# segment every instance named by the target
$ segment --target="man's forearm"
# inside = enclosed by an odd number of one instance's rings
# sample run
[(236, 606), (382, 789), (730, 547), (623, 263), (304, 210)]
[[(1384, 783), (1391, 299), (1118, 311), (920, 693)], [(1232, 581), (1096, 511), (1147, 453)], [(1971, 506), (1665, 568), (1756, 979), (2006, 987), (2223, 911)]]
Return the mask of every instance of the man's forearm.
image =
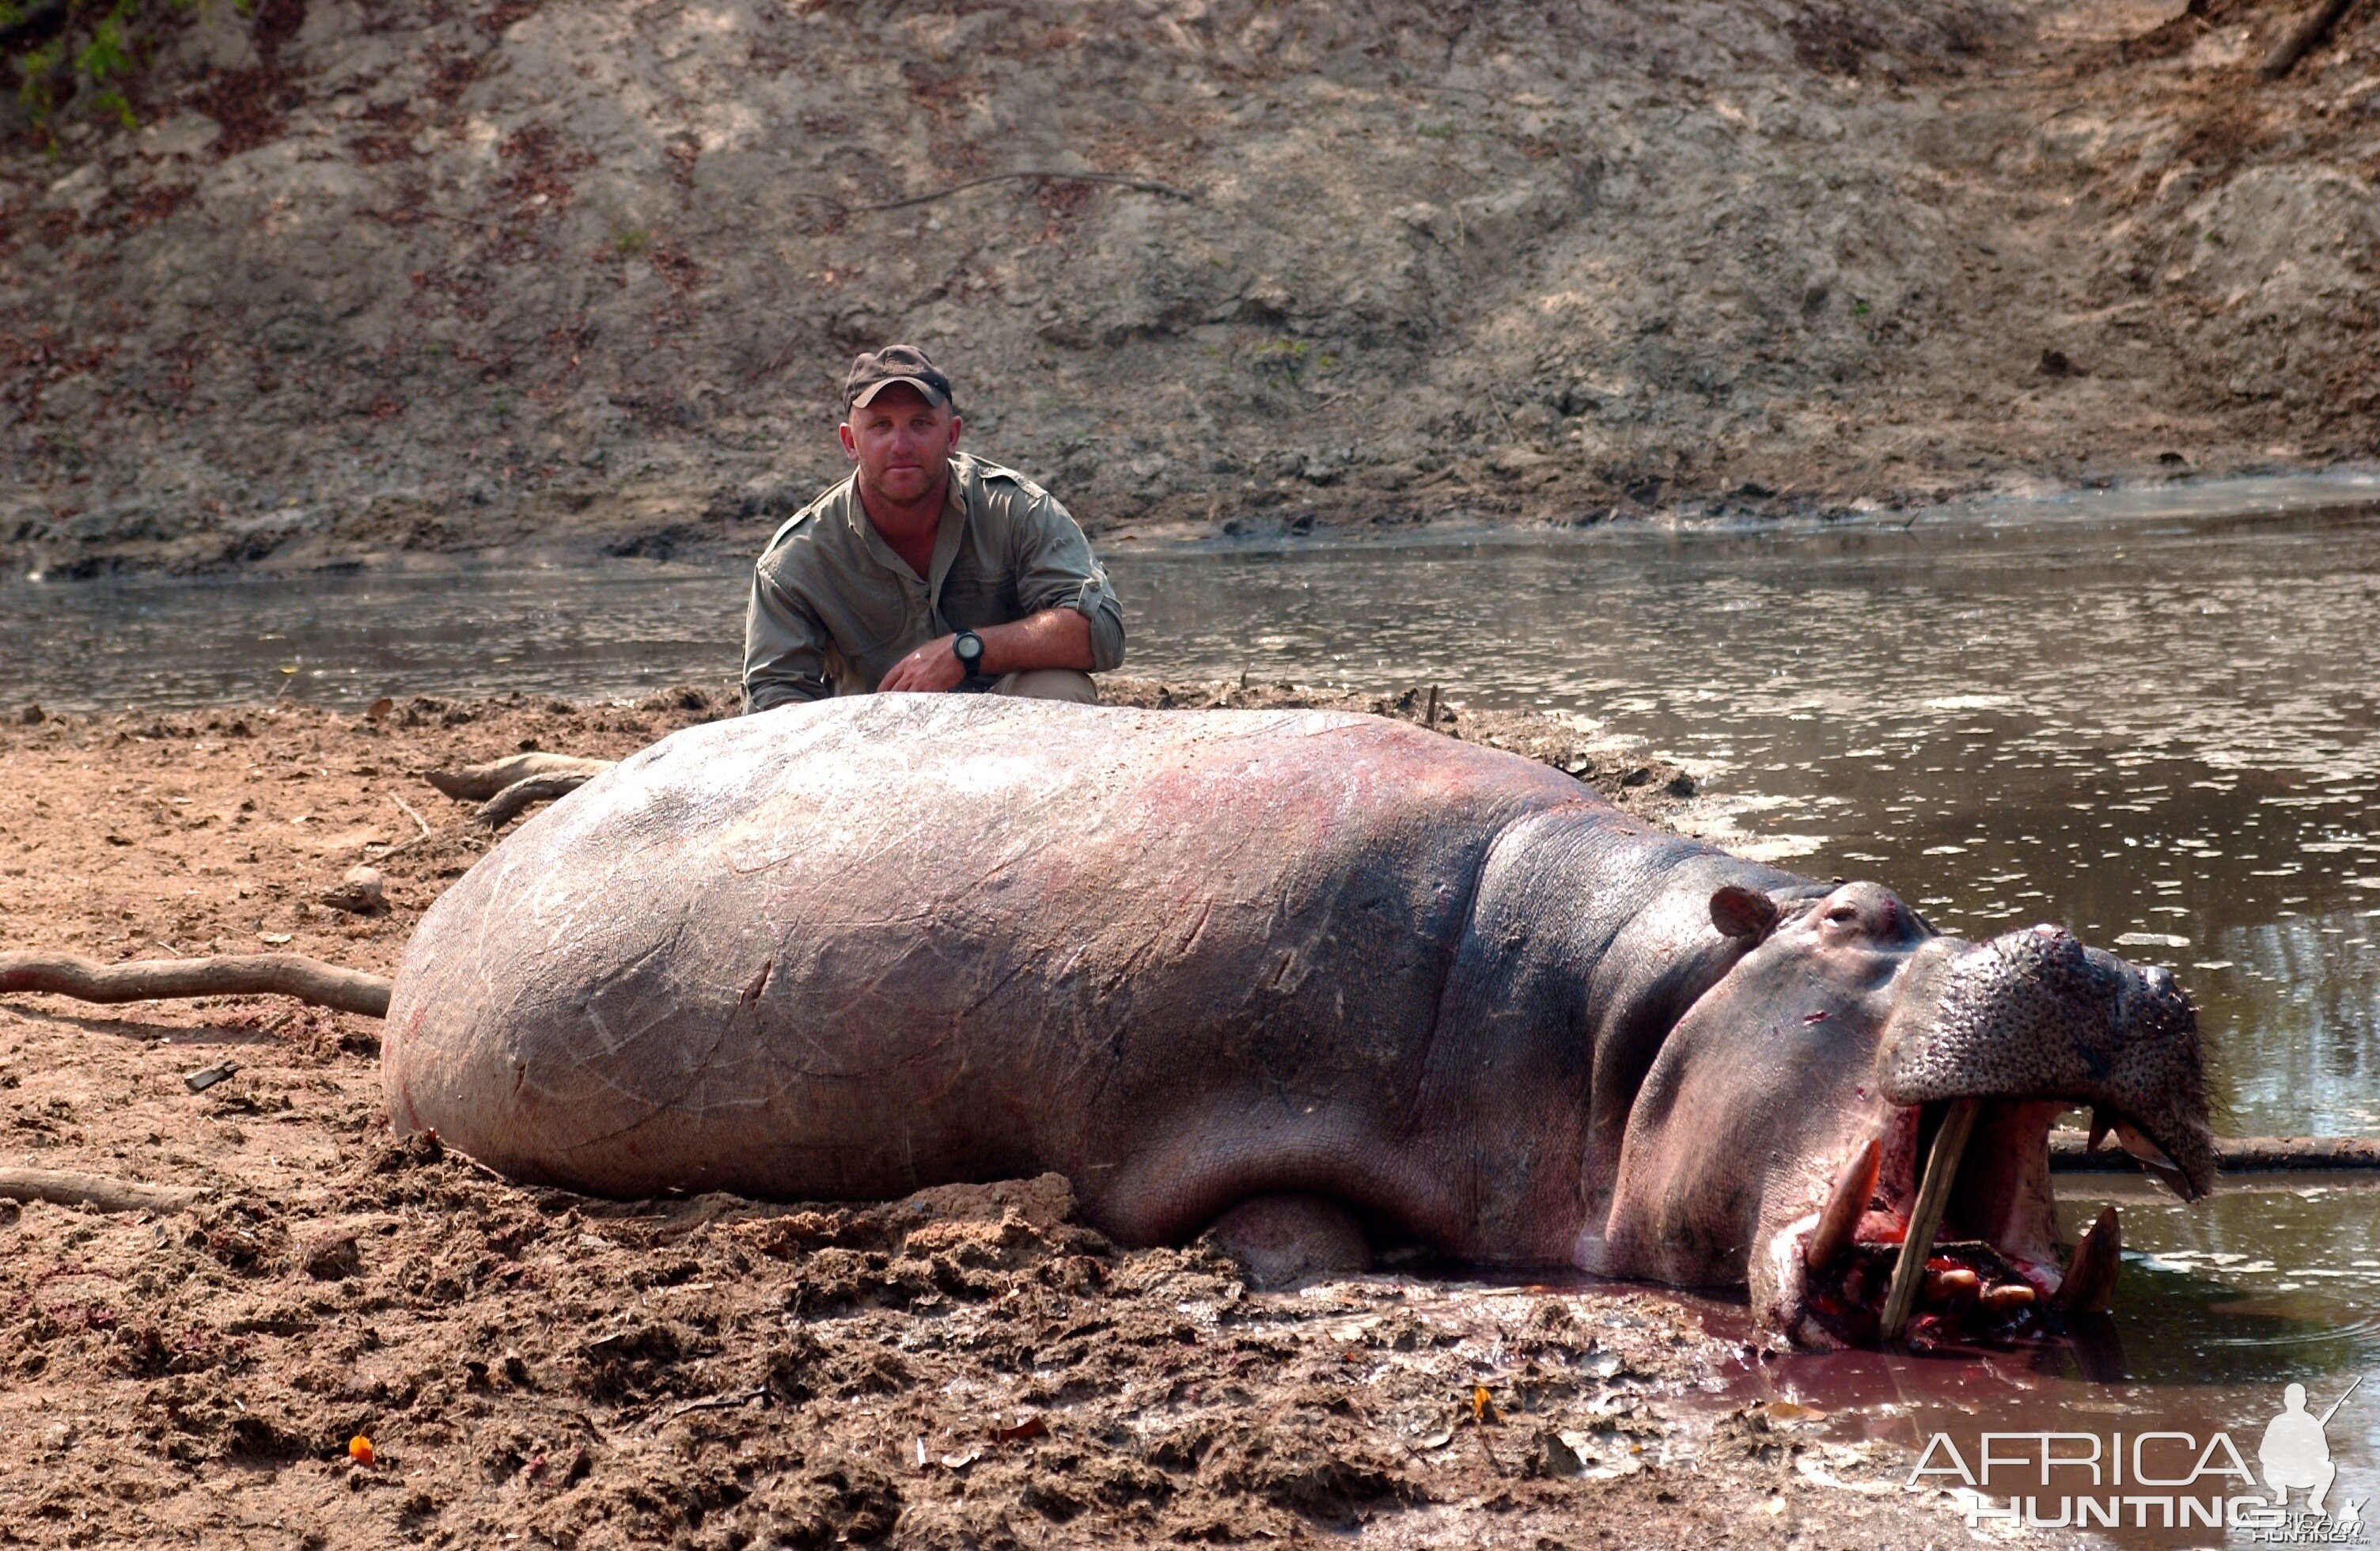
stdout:
[(1009, 624), (984, 627), (977, 632), (984, 644), (982, 672), (992, 676), (1044, 669), (1092, 670), (1094, 663), (1090, 621), (1071, 607), (1054, 607)]

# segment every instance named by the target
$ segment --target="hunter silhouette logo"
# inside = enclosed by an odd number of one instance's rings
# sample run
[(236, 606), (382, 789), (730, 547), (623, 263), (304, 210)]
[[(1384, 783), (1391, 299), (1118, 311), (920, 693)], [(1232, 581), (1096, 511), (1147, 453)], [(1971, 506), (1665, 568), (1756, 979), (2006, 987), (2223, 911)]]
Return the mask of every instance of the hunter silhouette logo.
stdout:
[[(2336, 1477), (2325, 1431), (2327, 1424), (2363, 1381), (2360, 1375), (2318, 1418), (2306, 1412), (2306, 1390), (2301, 1384), (2290, 1383), (2284, 1392), (2284, 1410), (2266, 1425), (2257, 1457), (2276, 1507), (2285, 1507), (2290, 1489), (2307, 1490), (2306, 1511), (2318, 1514), (2326, 1511), (2325, 1498)], [(2350, 1514), (2361, 1505), (2350, 1505)]]

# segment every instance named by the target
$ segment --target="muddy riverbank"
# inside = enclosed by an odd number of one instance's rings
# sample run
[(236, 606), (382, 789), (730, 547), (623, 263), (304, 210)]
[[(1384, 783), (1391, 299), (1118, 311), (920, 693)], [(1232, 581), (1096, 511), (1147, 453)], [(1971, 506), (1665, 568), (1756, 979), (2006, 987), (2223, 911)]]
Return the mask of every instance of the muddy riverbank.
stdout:
[[(107, 1008), (18, 996), (0, 1005), (0, 1165), (80, 1171), (202, 1193), (188, 1213), (109, 1215), (41, 1203), (0, 1206), (0, 1446), (21, 1465), (0, 1481), (0, 1520), (15, 1544), (741, 1545), (1050, 1545), (1317, 1539), (1352, 1533), (1380, 1546), (1948, 1543), (1965, 1533), (1940, 1496), (1901, 1494), (1896, 1445), (1820, 1438), (1802, 1409), (1711, 1399), (1700, 1385), (1755, 1371), (1730, 1308), (1620, 1288), (1480, 1286), (1391, 1273), (1295, 1293), (1252, 1293), (1231, 1263), (1203, 1249), (1124, 1252), (1077, 1223), (1062, 1180), (937, 1191), (889, 1207), (775, 1207), (718, 1197), (621, 1205), (511, 1186), (431, 1145), (391, 1139), (380, 1098), (373, 1021), (248, 998)], [(630, 703), (407, 700), (372, 716), (269, 704), (158, 716), (12, 715), (0, 736), (0, 941), (113, 959), (282, 948), (384, 972), (422, 909), (488, 845), (420, 772), (535, 746), (610, 757), (734, 708), (728, 696), (688, 687)], [(1557, 762), (1649, 818), (1676, 814), (1691, 788), (1675, 768), (1538, 717), (1439, 706), (1440, 727)], [(1418, 717), (1428, 705), (1271, 687), (1116, 681), (1111, 697), (1145, 704), (1339, 704)], [(347, 868), (367, 860), (387, 878), (382, 915), (330, 904)], [(228, 1062), (232, 1074), (194, 1093), (186, 1077)]]
[(838, 474), (832, 385), (855, 345), (917, 338), (957, 374), (974, 446), (1041, 478), (1102, 538), (1844, 510), (2019, 486), (2323, 466), (2380, 454), (2373, 331), (2380, 315), (2380, 15), (2360, 6), (2282, 81), (2255, 67), (2301, 6), (2272, 0), (1948, 0), (1526, 4), (1003, 6), (376, 4), (269, 0), (255, 6), (152, 7), (127, 131), (74, 104), (40, 136), (0, 91), (0, 561), (63, 575), (542, 543), (638, 554), (755, 548), (772, 523)]

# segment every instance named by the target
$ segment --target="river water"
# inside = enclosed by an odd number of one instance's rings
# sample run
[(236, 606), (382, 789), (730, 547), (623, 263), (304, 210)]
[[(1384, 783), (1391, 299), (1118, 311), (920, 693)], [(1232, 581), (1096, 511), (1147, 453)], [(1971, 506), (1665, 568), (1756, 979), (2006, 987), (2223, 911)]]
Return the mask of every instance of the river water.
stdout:
[[(1536, 707), (1640, 739), (1694, 769), (1724, 812), (1729, 843), (1813, 873), (1887, 880), (1946, 928), (1978, 937), (2051, 920), (2139, 961), (2171, 964), (2198, 1000), (2227, 1133), (2380, 1134), (2380, 489), (2308, 481), (1927, 514), (1914, 520), (1745, 530), (1609, 528), (1574, 537), (1439, 536), (1393, 546), (1123, 551), (1109, 557), (1130, 625), (1133, 673), (1446, 687), (1458, 703)], [(288, 694), (352, 707), (384, 693), (630, 695), (669, 683), (734, 675), (746, 568), (625, 563), (374, 569), (300, 577), (0, 584), (0, 704), (167, 708)], [(2119, 1194), (2132, 1257), (2119, 1321), (2134, 1377), (2270, 1413), (2284, 1375), (2337, 1390), (2349, 1374), (2380, 1369), (2380, 1193), (2354, 1181), (2234, 1191), (2186, 1210), (2123, 1183), (2067, 1176), (2060, 1188), (2079, 1220)], [(2380, 1466), (2380, 1378), (2332, 1424), (2332, 1442), (2361, 1438), (2358, 1472)]]

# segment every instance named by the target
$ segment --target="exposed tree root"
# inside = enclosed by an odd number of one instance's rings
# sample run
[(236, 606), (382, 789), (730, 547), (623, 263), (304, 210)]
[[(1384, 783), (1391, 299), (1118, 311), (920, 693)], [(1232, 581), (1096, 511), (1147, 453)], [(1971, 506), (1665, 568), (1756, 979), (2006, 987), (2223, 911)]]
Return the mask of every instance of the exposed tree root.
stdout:
[(0, 993), (46, 992), (100, 1003), (219, 995), (279, 994), (314, 1004), (374, 1017), (385, 1017), (391, 995), (390, 979), (294, 954), (228, 955), (180, 960), (148, 960), (108, 964), (69, 954), (15, 951), (0, 953)]
[(177, 1214), (205, 1194), (202, 1191), (153, 1186), (74, 1172), (30, 1169), (0, 1169), (0, 1199), (26, 1202), (41, 1201), (62, 1206), (91, 1206), (106, 1212), (151, 1211)]
[(476, 813), (471, 821), (474, 826), (492, 830), (500, 828), (533, 803), (556, 799), (570, 793), (591, 778), (591, 772), (540, 775), (520, 780), (503, 789)]
[(426, 778), (432, 786), (451, 798), (483, 802), (525, 781), (534, 778), (576, 776), (580, 782), (617, 762), (539, 752), (513, 756), (455, 770), (429, 772)]
[(2325, 38), (2354, 0), (2318, 0), (2276, 45), (2260, 67), (2260, 74), (2265, 80), (2276, 80), (2287, 75), (2304, 55)]

